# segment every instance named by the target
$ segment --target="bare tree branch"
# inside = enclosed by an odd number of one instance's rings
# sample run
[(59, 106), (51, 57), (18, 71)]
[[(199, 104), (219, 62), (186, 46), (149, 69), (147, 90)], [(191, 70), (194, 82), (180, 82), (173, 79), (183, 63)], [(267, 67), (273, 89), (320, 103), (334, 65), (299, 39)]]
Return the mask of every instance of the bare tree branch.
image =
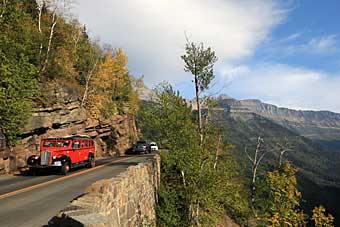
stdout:
[(278, 168), (281, 168), (282, 163), (284, 154), (289, 151), (292, 151), (294, 147), (291, 141), (289, 141), (286, 137), (283, 142), (277, 142), (273, 150), (273, 151), (277, 152), (279, 156), (278, 161)]
[(247, 151), (247, 147), (245, 147), (245, 150), (244, 150), (248, 158), (251, 162), (252, 164), (254, 162), (252, 158), (250, 156)]
[[(204, 94), (203, 93), (207, 94), (202, 98), (200, 99), (201, 101), (201, 106), (204, 106), (209, 98), (216, 96), (217, 94), (221, 94), (223, 90), (224, 90), (230, 85), (224, 84), (220, 89), (214, 92), (204, 92), (202, 93), (201, 91), (200, 95)], [(217, 80), (210, 88), (209, 90), (212, 91), (214, 87), (218, 84), (219, 84)]]
[(257, 140), (257, 144), (255, 150), (254, 155), (252, 158), (247, 151), (246, 147), (245, 150), (245, 152), (247, 156), (247, 157), (250, 161), (252, 166), (252, 177), (251, 190), (251, 194), (252, 210), (256, 216), (255, 203), (256, 183), (257, 171), (262, 161), (265, 156), (269, 151), (268, 151), (264, 149), (263, 148), (264, 141), (261, 136), (258, 136)]

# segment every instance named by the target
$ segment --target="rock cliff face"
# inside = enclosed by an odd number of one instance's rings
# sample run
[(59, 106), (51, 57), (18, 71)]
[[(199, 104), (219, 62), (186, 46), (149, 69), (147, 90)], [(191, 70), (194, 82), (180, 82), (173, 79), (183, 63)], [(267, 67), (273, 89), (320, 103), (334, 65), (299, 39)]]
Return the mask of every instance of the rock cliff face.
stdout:
[(93, 119), (85, 109), (80, 108), (80, 102), (75, 99), (68, 99), (67, 101), (59, 102), (48, 107), (39, 107), (34, 109), (32, 115), (24, 129), (24, 133), (22, 134), (20, 143), (15, 147), (13, 147), (10, 153), (0, 152), (0, 172), (8, 172), (25, 166), (27, 158), (31, 155), (39, 153), (39, 143), (41, 139), (52, 137), (63, 137), (67, 135), (78, 134), (83, 134), (91, 136), (96, 142), (97, 156), (103, 156), (124, 155), (125, 152), (131, 145), (137, 137), (137, 130), (134, 117), (129, 115), (116, 115), (109, 119)]

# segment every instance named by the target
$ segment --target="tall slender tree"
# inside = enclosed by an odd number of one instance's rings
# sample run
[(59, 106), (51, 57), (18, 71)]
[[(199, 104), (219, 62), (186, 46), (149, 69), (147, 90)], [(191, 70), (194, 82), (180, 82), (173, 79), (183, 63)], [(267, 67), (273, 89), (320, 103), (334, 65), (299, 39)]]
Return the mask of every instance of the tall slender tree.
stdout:
[(186, 49), (185, 47), (186, 53), (181, 57), (185, 64), (184, 69), (186, 72), (190, 72), (193, 74), (195, 87), (196, 103), (198, 114), (198, 129), (200, 136), (200, 142), (202, 143), (203, 139), (202, 124), (202, 116), (200, 99), (203, 92), (208, 89), (211, 82), (214, 78), (213, 67), (218, 59), (214, 51), (209, 47), (205, 48), (203, 43), (198, 44), (191, 42), (187, 39)]

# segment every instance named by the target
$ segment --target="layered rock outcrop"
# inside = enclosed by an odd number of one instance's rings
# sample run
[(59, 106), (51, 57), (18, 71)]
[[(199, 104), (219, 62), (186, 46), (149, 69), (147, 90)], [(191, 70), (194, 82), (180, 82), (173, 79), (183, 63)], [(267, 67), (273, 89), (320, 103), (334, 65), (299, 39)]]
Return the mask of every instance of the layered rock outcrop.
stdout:
[(17, 146), (11, 148), (11, 152), (0, 152), (0, 172), (9, 172), (25, 166), (27, 158), (31, 155), (39, 153), (39, 143), (41, 139), (53, 137), (62, 137), (75, 134), (82, 134), (91, 136), (96, 142), (97, 156), (103, 156), (124, 155), (125, 151), (130, 147), (137, 137), (137, 130), (134, 117), (131, 115), (115, 115), (108, 119), (92, 119), (90, 115), (84, 108), (80, 108), (80, 102), (74, 98), (61, 102), (45, 107), (38, 107), (33, 109), (33, 113), (25, 127), (19, 143)]

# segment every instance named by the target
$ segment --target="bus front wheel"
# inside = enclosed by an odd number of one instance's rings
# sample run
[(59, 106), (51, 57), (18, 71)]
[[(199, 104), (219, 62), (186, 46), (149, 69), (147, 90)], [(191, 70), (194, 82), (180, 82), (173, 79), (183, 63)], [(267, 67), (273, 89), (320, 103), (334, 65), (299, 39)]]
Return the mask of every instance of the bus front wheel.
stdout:
[(69, 172), (70, 168), (70, 164), (67, 162), (63, 163), (63, 164), (61, 168), (61, 172), (64, 176), (65, 175)]

